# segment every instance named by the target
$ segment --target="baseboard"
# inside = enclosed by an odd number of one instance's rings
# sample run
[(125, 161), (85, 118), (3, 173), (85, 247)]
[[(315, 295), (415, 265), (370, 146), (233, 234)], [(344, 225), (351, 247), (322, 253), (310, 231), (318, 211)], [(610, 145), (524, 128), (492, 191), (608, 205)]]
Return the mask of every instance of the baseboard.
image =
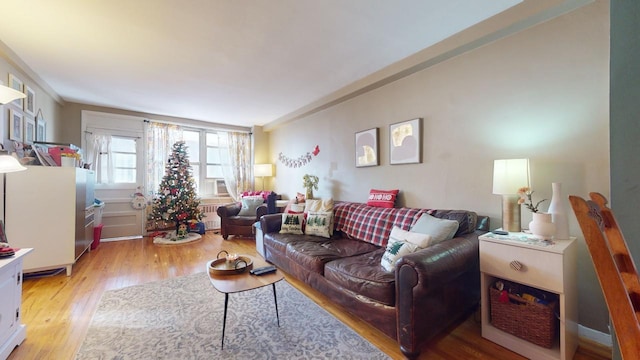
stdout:
[(608, 334), (579, 325), (578, 326), (578, 334), (579, 338), (583, 338), (607, 347), (612, 347), (612, 338), (611, 334)]

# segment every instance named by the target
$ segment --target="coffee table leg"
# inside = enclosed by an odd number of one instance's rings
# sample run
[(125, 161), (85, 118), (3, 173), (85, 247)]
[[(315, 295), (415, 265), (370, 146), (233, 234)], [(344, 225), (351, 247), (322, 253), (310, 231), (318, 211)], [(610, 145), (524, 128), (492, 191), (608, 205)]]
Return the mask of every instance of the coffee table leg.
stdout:
[(272, 284), (274, 297), (275, 306), (276, 310), (277, 322), (278, 327), (280, 327), (279, 318), (278, 307), (277, 303), (277, 299), (275, 283)]
[(222, 337), (221, 350), (223, 350), (224, 346), (224, 337), (226, 325), (227, 310), (228, 300), (228, 293), (225, 293), (224, 311), (223, 322)]

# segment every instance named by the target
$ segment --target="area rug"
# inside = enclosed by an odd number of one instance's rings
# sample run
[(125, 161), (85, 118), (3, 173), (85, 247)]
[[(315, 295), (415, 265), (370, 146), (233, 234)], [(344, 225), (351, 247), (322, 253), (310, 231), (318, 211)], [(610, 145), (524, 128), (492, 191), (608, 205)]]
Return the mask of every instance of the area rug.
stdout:
[(154, 244), (171, 245), (187, 243), (201, 239), (201, 235), (196, 233), (188, 233), (184, 238), (180, 239), (178, 238), (175, 230), (171, 230), (159, 236), (155, 236), (153, 242)]
[(192, 275), (104, 292), (94, 315), (86, 337), (77, 355), (77, 360), (96, 359), (296, 359), (386, 359), (390, 358), (285, 281), (276, 282), (280, 328), (277, 324), (272, 288), (268, 286), (250, 291), (229, 294), (224, 350), (220, 350), (224, 302), (224, 295), (213, 288), (205, 272)]

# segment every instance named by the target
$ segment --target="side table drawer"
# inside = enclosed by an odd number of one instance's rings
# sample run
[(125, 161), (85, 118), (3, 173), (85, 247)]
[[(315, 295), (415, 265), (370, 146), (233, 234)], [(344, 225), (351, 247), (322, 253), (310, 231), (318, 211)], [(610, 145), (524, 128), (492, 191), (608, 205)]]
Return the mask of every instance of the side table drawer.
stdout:
[[(543, 251), (487, 241), (480, 241), (480, 271), (495, 276), (559, 293), (563, 293), (563, 258), (561, 254), (551, 253)], [(514, 260), (523, 265), (520, 270), (513, 269), (510, 264)]]

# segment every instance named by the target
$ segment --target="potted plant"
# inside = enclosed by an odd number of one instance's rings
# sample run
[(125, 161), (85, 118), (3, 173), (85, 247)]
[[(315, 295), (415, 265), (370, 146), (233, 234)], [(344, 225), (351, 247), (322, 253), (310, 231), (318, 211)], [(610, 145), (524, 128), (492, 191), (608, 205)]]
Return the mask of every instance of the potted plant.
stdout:
[(303, 177), (303, 186), (305, 189), (305, 199), (313, 199), (313, 189), (318, 190), (318, 185), (319, 179), (317, 176), (313, 175), (305, 174)]

